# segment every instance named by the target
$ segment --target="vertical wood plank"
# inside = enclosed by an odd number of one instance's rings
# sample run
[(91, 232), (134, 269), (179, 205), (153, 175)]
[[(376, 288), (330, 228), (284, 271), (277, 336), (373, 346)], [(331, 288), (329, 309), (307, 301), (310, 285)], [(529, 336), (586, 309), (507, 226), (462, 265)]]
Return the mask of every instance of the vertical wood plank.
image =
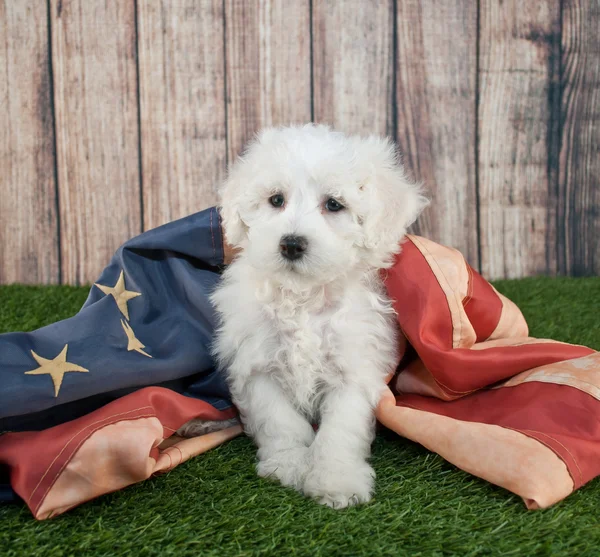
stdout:
[(528, 276), (556, 272), (556, 184), (554, 136), (556, 112), (555, 93), (559, 77), (560, 0), (522, 3), (517, 0), (481, 0), (480, 22), (479, 183), (482, 271), (487, 278)]
[(56, 283), (59, 279), (59, 254), (54, 155), (54, 136), (51, 100), (48, 24), (48, 9), (46, 3), (35, 0), (4, 1), (0, 2), (0, 60), (2, 75), (0, 82), (0, 283)]
[(564, 0), (563, 5), (562, 27), (563, 79), (562, 112), (562, 138), (560, 156), (558, 220), (559, 234), (559, 272), (580, 275), (600, 274), (600, 31), (600, 2), (596, 0)]
[(228, 161), (234, 160), (244, 145), (261, 127), (304, 123), (311, 121), (310, 48), (310, 6), (308, 0), (299, 0), (292, 2), (285, 0), (257, 0), (250, 2), (243, 0), (225, 0), (225, 14), (228, 152)]
[(224, 177), (226, 153), (224, 78), (223, 0), (186, 0), (175, 2), (168, 0), (138, 0), (138, 28), (142, 163), (144, 214), (144, 228), (149, 229), (207, 207), (216, 203), (216, 186)]
[(51, 0), (52, 46), (55, 99), (63, 280), (68, 283), (84, 283), (93, 281), (122, 242), (141, 231), (138, 143), (138, 124), (135, 27), (135, 6), (133, 1), (105, 2), (88, 2), (84, 0)]
[(476, 149), (476, 79), (477, 3), (470, 0), (442, 0), (437, 2), (414, 0), (397, 2), (397, 48), (396, 71), (397, 137), (407, 167), (415, 178), (422, 183), (433, 202), (414, 225), (415, 232), (439, 242), (459, 249), (474, 267), (479, 267), (475, 153)]
[(314, 115), (315, 121), (331, 124), (341, 131), (352, 133), (393, 135), (393, 4), (392, 0), (382, 0), (375, 2), (366, 2), (362, 0), (313, 0), (313, 53)]

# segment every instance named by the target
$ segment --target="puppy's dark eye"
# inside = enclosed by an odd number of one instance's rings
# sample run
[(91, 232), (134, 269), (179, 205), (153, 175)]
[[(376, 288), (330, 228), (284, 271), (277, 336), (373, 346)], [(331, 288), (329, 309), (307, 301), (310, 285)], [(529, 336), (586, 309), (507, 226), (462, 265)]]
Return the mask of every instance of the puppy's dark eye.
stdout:
[(273, 194), (269, 199), (270, 204), (274, 207), (279, 208), (283, 206), (285, 201), (284, 196), (281, 194)]
[(341, 210), (345, 208), (340, 202), (333, 198), (329, 198), (325, 203), (325, 207), (328, 211), (332, 212), (336, 212)]

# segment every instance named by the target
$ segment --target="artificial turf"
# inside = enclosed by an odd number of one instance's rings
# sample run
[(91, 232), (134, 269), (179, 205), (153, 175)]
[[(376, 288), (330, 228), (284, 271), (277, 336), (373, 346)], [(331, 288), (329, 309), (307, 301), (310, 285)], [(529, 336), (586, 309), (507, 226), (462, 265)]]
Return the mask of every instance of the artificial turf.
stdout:
[[(591, 555), (600, 555), (600, 480), (595, 480), (547, 511), (527, 511), (518, 497), (463, 472), (415, 444), (390, 433), (382, 432), (374, 444), (372, 462), (377, 474), (376, 493), (371, 504), (339, 511), (317, 505), (292, 491), (256, 477), (254, 470), (255, 449), (247, 438), (239, 438), (182, 465), (170, 473), (98, 499), (51, 520), (37, 523), (25, 507), (13, 505), (0, 506), (0, 556), (166, 555), (412, 555)], [(574, 279), (536, 278), (495, 283), (496, 287), (522, 307), (533, 335), (600, 348), (600, 278)], [(86, 299), (87, 288), (0, 286), (0, 332), (30, 330), (74, 314)]]

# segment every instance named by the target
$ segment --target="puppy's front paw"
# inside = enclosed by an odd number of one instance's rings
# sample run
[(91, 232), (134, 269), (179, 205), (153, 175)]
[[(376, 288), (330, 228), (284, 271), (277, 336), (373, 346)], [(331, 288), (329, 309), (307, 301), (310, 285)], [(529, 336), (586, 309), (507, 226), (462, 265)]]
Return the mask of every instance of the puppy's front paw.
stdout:
[(298, 490), (301, 489), (307, 469), (308, 463), (308, 447), (298, 447), (280, 451), (270, 454), (268, 458), (261, 459), (257, 466), (257, 472), (260, 477), (276, 479), (283, 485), (292, 487)]
[(315, 499), (320, 503), (336, 509), (344, 508), (368, 502), (371, 498), (374, 485), (375, 473), (371, 467), (365, 462), (359, 461), (336, 466), (332, 463), (322, 467), (314, 466), (307, 475), (303, 487), (304, 494)]

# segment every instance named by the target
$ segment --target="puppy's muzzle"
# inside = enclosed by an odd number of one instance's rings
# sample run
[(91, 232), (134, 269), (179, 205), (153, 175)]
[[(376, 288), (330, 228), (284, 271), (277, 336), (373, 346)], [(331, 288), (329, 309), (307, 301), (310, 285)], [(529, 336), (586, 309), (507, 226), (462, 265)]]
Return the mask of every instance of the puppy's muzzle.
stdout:
[(292, 235), (285, 235), (280, 242), (280, 251), (283, 257), (291, 261), (299, 260), (304, 254), (308, 245), (308, 241), (304, 237)]

